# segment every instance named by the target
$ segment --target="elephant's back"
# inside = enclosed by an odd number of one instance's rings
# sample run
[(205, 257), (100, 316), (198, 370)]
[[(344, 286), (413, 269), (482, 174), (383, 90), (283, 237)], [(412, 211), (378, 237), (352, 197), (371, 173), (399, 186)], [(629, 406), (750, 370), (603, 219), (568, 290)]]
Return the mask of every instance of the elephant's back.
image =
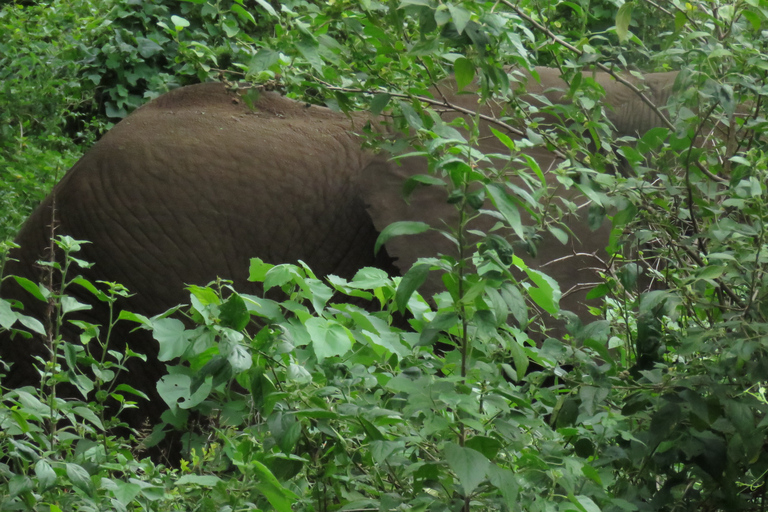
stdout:
[[(116, 125), (66, 174), (54, 191), (60, 233), (91, 241), (82, 257), (96, 263), (92, 278), (122, 282), (140, 295), (131, 306), (150, 314), (184, 300), (184, 284), (204, 284), (218, 276), (235, 279), (246, 286), (248, 257), (258, 257), (273, 263), (305, 261), (320, 274), (336, 273), (347, 276), (361, 266), (378, 264), (370, 249), (377, 234), (356, 189), (358, 176), (371, 159), (354, 132), (361, 124), (331, 110), (290, 100), (272, 92), (262, 93), (252, 106), (222, 84), (208, 83), (178, 89), (155, 99)], [(50, 196), (23, 228), (18, 242), (29, 246), (27, 264), (43, 253), (52, 204)]]

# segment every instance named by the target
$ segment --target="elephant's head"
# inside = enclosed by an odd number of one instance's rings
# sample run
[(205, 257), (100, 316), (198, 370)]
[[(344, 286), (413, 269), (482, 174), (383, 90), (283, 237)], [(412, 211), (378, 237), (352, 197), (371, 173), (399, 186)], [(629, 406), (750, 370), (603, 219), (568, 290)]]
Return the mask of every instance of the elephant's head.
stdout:
[[(507, 165), (507, 177), (511, 183), (535, 196), (551, 198), (550, 204), (565, 200), (576, 202), (581, 207), (563, 218), (562, 231), (570, 233), (567, 244), (550, 232), (542, 229), (535, 254), (519, 251), (528, 265), (543, 270), (558, 281), (564, 294), (561, 307), (577, 313), (583, 318), (588, 317), (585, 294), (599, 279), (596, 270), (604, 270), (607, 259), (604, 249), (608, 241), (611, 223), (606, 221), (598, 231), (591, 231), (585, 222), (587, 202), (575, 189), (566, 187), (556, 171), (564, 159), (542, 145), (524, 149), (521, 156), (532, 158), (545, 175), (549, 191), (535, 190), (522, 176), (529, 167), (525, 158), (518, 158), (508, 163), (496, 162), (499, 167)], [(440, 253), (456, 255), (454, 243), (439, 232), (458, 225), (458, 210), (447, 201), (448, 187), (422, 187), (417, 189), (406, 205), (402, 199), (403, 184), (408, 178), (425, 172), (424, 160), (416, 156), (401, 160), (399, 166), (384, 160), (374, 160), (362, 174), (362, 193), (376, 229), (380, 231), (390, 224), (402, 220), (418, 220), (429, 223), (436, 230), (420, 235), (418, 241), (403, 236), (389, 241), (386, 247), (401, 272), (405, 272), (420, 258)], [(604, 106), (606, 114), (619, 135), (636, 136), (663, 124), (659, 113), (648, 105), (634, 92), (607, 73), (584, 73), (584, 77), (591, 77), (605, 92)], [(524, 88), (525, 94), (515, 94), (514, 99), (543, 109), (547, 105), (563, 104), (568, 101), (566, 94), (569, 88), (557, 69), (537, 67), (534, 75), (522, 70), (510, 70), (510, 76)], [(678, 72), (648, 74), (642, 79), (629, 75), (621, 75), (624, 79), (643, 90), (646, 97), (655, 105), (663, 108), (672, 93)], [(460, 94), (453, 80), (449, 79), (437, 84), (432, 97), (469, 111), (478, 110), (477, 96), (473, 94)], [(484, 154), (509, 153), (508, 149), (490, 130), (491, 124), (481, 120), (477, 148)], [(501, 120), (512, 106), (497, 100), (480, 107), (480, 113)], [(481, 214), (468, 227), (487, 233), (497, 221), (497, 217)], [(547, 111), (541, 110), (531, 116), (541, 123), (557, 123), (558, 119)], [(469, 124), (473, 118), (448, 108), (442, 117), (446, 123), (462, 115)], [(426, 294), (441, 290), (439, 276), (434, 275), (426, 284)], [(530, 226), (533, 222), (525, 208), (519, 208), (522, 225)], [(464, 137), (469, 141), (469, 134), (460, 129)]]

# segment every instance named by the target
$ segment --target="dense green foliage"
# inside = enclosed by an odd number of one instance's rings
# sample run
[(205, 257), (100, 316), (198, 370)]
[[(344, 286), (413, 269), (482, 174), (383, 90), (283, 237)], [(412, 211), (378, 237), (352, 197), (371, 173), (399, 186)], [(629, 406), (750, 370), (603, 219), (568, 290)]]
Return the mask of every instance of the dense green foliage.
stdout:
[[(592, 323), (571, 322), (569, 335), (534, 344), (517, 325), (535, 317), (533, 307), (557, 310), (558, 285), (512, 256), (513, 246), (497, 236), (463, 252), (475, 267), (444, 257), (426, 261), (394, 282), (379, 271), (364, 268), (351, 283), (316, 275), (301, 267), (252, 261), (250, 278), (286, 292), (283, 303), (239, 294), (224, 282), (190, 288), (190, 306), (153, 320), (115, 310), (115, 320), (153, 329), (170, 372), (158, 387), (170, 406), (163, 425), (125, 440), (109, 433), (116, 420), (104, 405), (112, 398), (128, 408), (140, 399), (129, 387), (113, 385), (126, 358), (142, 355), (99, 351), (108, 344), (109, 328), (81, 324), (81, 339), (50, 338), (55, 356), (41, 364), (41, 389), (3, 390), (0, 412), (0, 510), (575, 510), (763, 510), (767, 471), (765, 381), (768, 376), (767, 169), (764, 145), (768, 7), (763, 0), (728, 2), (579, 2), (295, 1), (77, 2), (4, 6), (0, 12), (1, 139), (3, 235), (8, 235), (86, 143), (133, 108), (170, 87), (220, 75), (233, 82), (248, 79), (339, 109), (394, 109), (442, 184), (468, 220), (488, 196), (514, 229), (517, 208), (529, 209), (536, 222), (518, 231), (533, 241), (535, 230), (557, 230), (571, 203), (554, 203), (534, 185), (526, 192), (509, 188), (493, 167), (521, 167), (537, 185), (536, 167), (519, 157), (524, 144), (545, 144), (569, 157), (557, 171), (560, 181), (592, 200), (590, 223), (612, 220), (611, 261), (591, 296), (603, 300)], [(572, 83), (573, 105), (553, 107), (567, 122), (557, 131), (528, 122), (523, 141), (508, 141), (510, 156), (491, 160), (470, 150), (477, 142), (440, 123), (421, 100), (432, 82), (454, 71), (460, 84), (477, 79), (483, 97), (509, 94), (511, 86), (503, 64), (558, 66)], [(655, 70), (681, 69), (678, 93), (664, 114), (670, 122), (635, 141), (617, 140), (598, 101), (602, 91), (575, 71), (598, 63)], [(70, 257), (62, 290), (48, 290), (24, 283), (63, 316), (83, 306), (66, 298), (66, 286), (86, 286), (106, 302), (124, 291), (115, 286), (107, 293), (77, 278), (76, 241), (60, 242)], [(151, 444), (174, 426), (185, 431), (185, 460), (174, 470), (139, 459), (138, 441)], [(411, 292), (426, 271), (444, 272), (448, 290), (431, 303)], [(0, 328), (46, 329), (0, 301)], [(372, 299), (383, 311), (374, 313), (344, 303), (335, 293)], [(90, 402), (59, 399), (56, 388), (72, 382)], [(392, 312), (409, 309), (410, 330), (392, 328)], [(531, 109), (517, 104), (503, 122), (519, 126)], [(399, 225), (401, 232), (418, 232), (422, 225)], [(185, 330), (180, 314), (198, 327)], [(461, 244), (462, 224), (451, 235)]]

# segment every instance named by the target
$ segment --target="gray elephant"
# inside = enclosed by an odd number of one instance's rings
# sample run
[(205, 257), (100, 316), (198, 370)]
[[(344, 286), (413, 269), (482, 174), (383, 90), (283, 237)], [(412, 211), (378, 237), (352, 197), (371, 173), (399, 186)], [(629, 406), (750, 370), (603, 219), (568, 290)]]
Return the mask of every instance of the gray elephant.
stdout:
[[(118, 305), (149, 316), (186, 301), (185, 284), (204, 284), (219, 276), (234, 279), (238, 291), (260, 293), (253, 283), (247, 283), (249, 257), (257, 257), (273, 263), (306, 261), (318, 275), (335, 274), (350, 278), (362, 266), (377, 266), (393, 273), (407, 270), (418, 257), (453, 250), (442, 236), (431, 232), (417, 239), (394, 238), (378, 256), (372, 249), (379, 232), (392, 221), (414, 219), (438, 227), (455, 223), (457, 210), (447, 203), (442, 187), (420, 187), (407, 205), (401, 197), (402, 181), (410, 175), (427, 173), (422, 159), (410, 158), (397, 166), (383, 156), (362, 150), (360, 138), (356, 134), (370, 118), (364, 115), (345, 116), (322, 107), (306, 105), (267, 91), (252, 107), (220, 83), (207, 83), (174, 90), (141, 107), (106, 134), (65, 176), (24, 225), (16, 240), (21, 247), (11, 255), (19, 261), (9, 263), (5, 271), (39, 281), (42, 273), (34, 261), (46, 257), (53, 218), (57, 233), (91, 241), (79, 256), (96, 264), (84, 274), (90, 279), (121, 282), (136, 294)], [(536, 258), (528, 257), (528, 265), (539, 266), (555, 260), (545, 271), (560, 281), (563, 290), (594, 280), (592, 261), (572, 254), (600, 251), (606, 244), (607, 232), (591, 233), (577, 217), (567, 222), (574, 235), (567, 245), (545, 235)], [(129, 333), (127, 326), (112, 333), (116, 350), (129, 339), (133, 350), (148, 354), (148, 362), (130, 365), (131, 383), (152, 397), (152, 403), (128, 421), (138, 427), (146, 416), (156, 420), (162, 406), (153, 386), (164, 371), (153, 339), (145, 332)], [(636, 95), (604, 73), (594, 77), (606, 90), (605, 107), (619, 134), (635, 134), (660, 123)], [(44, 345), (0, 337), (0, 355), (4, 361), (15, 363), (3, 385), (16, 386), (37, 382), (31, 356), (45, 353)], [(555, 69), (537, 68), (541, 84), (522, 73), (529, 93), (541, 94), (553, 102), (563, 102), (566, 86)], [(646, 94), (658, 105), (666, 104), (676, 75), (667, 73), (645, 76)], [(458, 95), (451, 80), (437, 86), (449, 100), (469, 109), (477, 108), (476, 95)], [(541, 147), (527, 150), (545, 172), (556, 165), (559, 158)], [(480, 150), (490, 153), (508, 150), (482, 124)], [(40, 317), (44, 307), (6, 281), (3, 295), (22, 299)], [(575, 293), (563, 300), (563, 307), (582, 313), (584, 294)], [(96, 303), (88, 319), (106, 324), (106, 308)], [(547, 181), (556, 194), (571, 194), (565, 191), (550, 174)], [(491, 104), (483, 112), (491, 114), (501, 110), (502, 104)]]

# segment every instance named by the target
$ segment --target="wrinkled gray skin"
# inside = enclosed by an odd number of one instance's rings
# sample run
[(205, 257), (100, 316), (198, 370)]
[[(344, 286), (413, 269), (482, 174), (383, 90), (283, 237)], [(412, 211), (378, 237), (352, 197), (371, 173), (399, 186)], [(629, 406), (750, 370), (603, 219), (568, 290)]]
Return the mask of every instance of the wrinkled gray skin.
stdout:
[[(15, 241), (22, 247), (11, 255), (19, 260), (7, 266), (7, 272), (40, 281), (43, 273), (33, 262), (46, 257), (55, 202), (56, 233), (91, 241), (78, 256), (96, 265), (83, 274), (90, 279), (121, 282), (136, 294), (119, 306), (151, 316), (188, 299), (185, 284), (205, 284), (219, 276), (234, 279), (238, 291), (259, 293), (254, 284), (246, 282), (248, 259), (256, 256), (273, 263), (306, 261), (318, 275), (335, 274), (350, 278), (362, 266), (378, 266), (392, 272), (407, 270), (417, 257), (453, 250), (441, 235), (395, 238), (386, 247), (387, 253), (374, 256), (373, 246), (379, 231), (394, 220), (423, 220), (436, 227), (456, 224), (455, 208), (445, 203), (445, 191), (436, 186), (418, 189), (407, 206), (400, 196), (404, 177), (427, 171), (422, 160), (411, 158), (399, 166), (360, 148), (361, 140), (353, 134), (369, 119), (361, 115), (353, 118), (264, 92), (253, 110), (220, 83), (209, 83), (173, 90), (142, 107), (110, 130), (68, 173), (29, 218)], [(592, 233), (575, 217), (568, 222), (576, 236), (567, 246), (549, 237), (541, 241), (538, 258), (527, 258), (528, 264), (537, 267), (565, 257), (543, 269), (559, 281), (563, 290), (595, 280), (591, 258), (572, 257), (574, 252), (592, 253), (606, 246), (607, 229)], [(126, 419), (136, 427), (146, 418), (156, 420), (163, 407), (154, 385), (165, 369), (157, 359), (157, 345), (146, 332), (128, 333), (128, 325), (113, 332), (113, 347), (121, 351), (127, 338), (133, 350), (148, 355), (148, 362), (130, 364), (130, 383), (150, 395), (152, 403)], [(595, 76), (606, 90), (606, 111), (620, 134), (635, 135), (660, 124), (654, 113), (626, 88), (600, 72)], [(37, 373), (31, 366), (31, 354), (46, 355), (43, 343), (17, 339), (0, 338), (0, 357), (15, 364), (3, 385), (10, 387), (38, 383)], [(666, 104), (676, 73), (646, 75), (647, 95), (658, 105)], [(555, 69), (537, 68), (542, 84), (528, 78), (527, 91), (538, 94), (552, 87), (568, 90)], [(42, 317), (44, 308), (6, 280), (2, 295), (23, 299), (30, 312)], [(477, 107), (475, 95), (453, 95), (451, 81), (439, 86), (452, 101), (472, 110)], [(480, 149), (485, 152), (506, 152), (484, 124)], [(528, 150), (545, 172), (559, 161), (545, 149)], [(583, 292), (565, 296), (560, 306), (583, 314)], [(97, 303), (87, 318), (106, 325), (106, 310)], [(564, 102), (562, 90), (545, 93), (551, 102)], [(486, 109), (486, 114), (502, 110), (498, 105)], [(426, 284), (429, 293), (436, 288), (435, 281)], [(553, 177), (549, 186), (559, 187)], [(81, 300), (94, 301), (82, 293)], [(558, 188), (557, 194), (572, 194)]]

